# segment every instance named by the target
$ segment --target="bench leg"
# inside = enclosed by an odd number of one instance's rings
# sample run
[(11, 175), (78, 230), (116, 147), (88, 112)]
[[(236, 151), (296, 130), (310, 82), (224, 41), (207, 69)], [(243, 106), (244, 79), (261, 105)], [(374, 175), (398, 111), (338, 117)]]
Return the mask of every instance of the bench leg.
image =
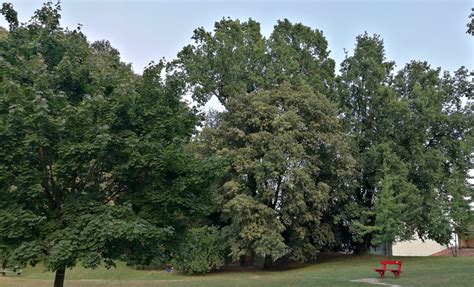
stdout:
[(381, 278), (384, 278), (384, 275), (385, 271), (378, 271), (378, 273), (379, 273)]

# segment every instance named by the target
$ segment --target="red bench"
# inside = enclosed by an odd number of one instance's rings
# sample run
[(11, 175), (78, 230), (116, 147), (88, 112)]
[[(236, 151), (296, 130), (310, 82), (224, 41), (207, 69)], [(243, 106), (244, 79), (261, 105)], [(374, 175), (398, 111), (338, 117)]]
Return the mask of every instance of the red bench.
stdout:
[(381, 278), (383, 278), (386, 271), (387, 271), (387, 265), (397, 265), (397, 268), (395, 269), (388, 269), (388, 270), (394, 274), (397, 279), (400, 275), (401, 271), (402, 261), (397, 261), (399, 260), (394, 261), (388, 260), (383, 260), (380, 262), (383, 268), (375, 268), (374, 270), (379, 273)]

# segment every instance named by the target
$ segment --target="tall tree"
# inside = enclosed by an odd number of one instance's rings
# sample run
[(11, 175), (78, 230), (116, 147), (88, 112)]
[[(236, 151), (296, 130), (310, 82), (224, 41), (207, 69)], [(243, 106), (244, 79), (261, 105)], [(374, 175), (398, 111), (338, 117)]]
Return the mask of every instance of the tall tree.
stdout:
[(441, 77), (439, 69), (431, 69), (427, 63), (413, 61), (394, 77), (392, 73), (393, 64), (385, 60), (383, 41), (377, 36), (371, 37), (366, 34), (358, 37), (354, 55), (346, 59), (342, 65), (339, 89), (341, 112), (346, 128), (355, 138), (353, 152), (357, 160), (357, 181), (352, 196), (354, 205), (347, 205), (352, 212), (347, 214), (354, 242), (359, 242), (357, 249), (363, 252), (371, 245), (384, 242), (388, 243), (409, 238), (416, 233), (419, 237), (433, 239), (446, 245), (449, 241), (451, 234), (465, 226), (468, 205), (466, 199), (469, 195), (465, 182), (471, 153), (472, 113), (470, 105), (462, 105), (463, 99), (472, 98), (472, 88), (467, 71), (463, 67), (452, 76), (446, 74)]
[[(346, 221), (352, 222), (351, 216), (357, 217), (357, 224), (351, 224), (351, 232), (354, 237), (352, 241), (357, 243), (357, 251), (364, 252), (370, 244), (371, 235), (358, 229), (359, 224), (372, 226), (375, 221), (372, 209), (375, 198), (376, 173), (381, 163), (368, 156), (374, 153), (371, 149), (384, 142), (385, 134), (392, 132), (388, 127), (390, 120), (383, 120), (386, 115), (374, 106), (384, 103), (383, 97), (391, 97), (390, 91), (384, 91), (384, 85), (390, 78), (394, 63), (386, 61), (384, 51), (383, 41), (377, 36), (371, 37), (367, 33), (357, 37), (357, 41), (353, 56), (345, 58), (341, 66), (341, 75), (339, 79), (338, 96), (340, 107), (340, 112), (346, 131), (353, 136), (353, 154), (357, 161), (357, 177), (349, 208), (350, 212), (346, 212)], [(376, 118), (376, 113), (380, 114), (381, 118)]]
[(449, 243), (453, 232), (462, 232), (466, 227), (469, 217), (469, 204), (466, 199), (473, 196), (467, 185), (468, 172), (472, 167), (470, 160), (473, 150), (472, 134), (473, 118), (472, 109), (473, 85), (467, 70), (463, 67), (454, 72), (454, 76), (447, 73), (440, 75), (440, 69), (433, 69), (425, 62), (410, 62), (398, 73), (393, 85), (399, 97), (407, 106), (409, 111), (407, 117), (410, 121), (401, 129), (397, 138), (398, 149), (397, 153), (409, 166), (409, 179), (418, 188), (420, 201), (418, 219), (414, 226), (418, 236), (432, 239), (445, 244)]
[(59, 24), (60, 6), (47, 2), (27, 24), (19, 24), (11, 4), (4, 4), (2, 12), (10, 24), (10, 31), (0, 44), (0, 161), (0, 258), (14, 264), (35, 264), (43, 261), (48, 269), (56, 272), (54, 287), (63, 286), (65, 271), (79, 262), (86, 267), (95, 267), (103, 263), (110, 265), (118, 259), (134, 264), (145, 264), (163, 253), (167, 241), (173, 239), (182, 227), (207, 212), (212, 190), (210, 183), (214, 162), (198, 160), (183, 147), (193, 134), (198, 118), (181, 100), (183, 85), (177, 78), (160, 79), (163, 63), (148, 67), (141, 76), (134, 75), (131, 66), (120, 61), (119, 53), (106, 40), (90, 44), (79, 29), (73, 30), (62, 29)]
[(184, 47), (169, 69), (175, 71), (185, 79), (195, 100), (202, 104), (206, 103), (212, 96), (216, 96), (220, 103), (226, 107), (228, 102), (231, 97), (255, 91), (276, 88), (285, 81), (296, 87), (306, 84), (310, 85), (315, 92), (322, 93), (328, 96), (332, 95), (334, 78), (334, 61), (329, 56), (328, 44), (321, 31), (312, 29), (299, 23), (294, 24), (287, 20), (279, 21), (268, 39), (262, 36), (259, 23), (251, 19), (246, 22), (229, 19), (223, 19), (215, 24), (213, 33), (206, 31), (202, 28), (195, 29), (193, 36), (194, 44)]
[[(266, 146), (258, 147), (261, 151), (248, 161), (260, 161), (269, 146), (280, 146), (279, 132), (287, 134), (287, 140), (294, 140), (296, 131), (281, 131), (268, 127), (243, 127), (259, 120), (250, 117), (270, 117), (259, 109), (265, 107), (265, 113), (272, 111), (277, 115), (290, 109), (298, 111), (299, 120), (310, 126), (313, 134), (326, 131), (326, 125), (317, 125), (313, 113), (303, 111), (301, 96), (295, 95), (302, 91), (315, 94), (307, 98), (317, 98), (323, 106), (329, 105), (326, 97), (334, 98), (334, 61), (330, 58), (327, 42), (322, 32), (298, 23), (294, 24), (287, 20), (278, 21), (270, 37), (266, 39), (261, 35), (259, 23), (251, 20), (242, 23), (237, 20), (224, 19), (215, 24), (213, 33), (198, 28), (194, 33), (195, 44), (185, 47), (171, 67), (187, 81), (189, 90), (200, 103), (204, 103), (214, 95), (227, 110), (212, 123), (217, 133), (209, 133), (209, 129), (204, 132), (211, 142), (219, 142), (220, 148), (211, 148), (213, 153), (232, 154), (251, 144), (238, 142), (226, 135), (223, 129), (241, 129), (249, 133), (256, 133), (253, 145), (258, 141), (261, 133), (266, 136), (265, 140)], [(335, 222), (341, 223), (341, 198), (345, 197), (351, 165), (346, 153), (340, 152), (341, 160), (336, 160), (332, 151), (325, 154), (320, 150), (316, 151), (309, 132), (303, 136), (308, 144), (300, 143), (319, 165), (326, 167), (307, 176), (310, 182), (324, 182), (328, 187), (327, 193), (332, 194), (321, 202), (321, 207), (314, 208), (314, 223), (290, 219), (286, 226), (277, 224), (271, 214), (290, 218), (304, 215), (289, 215), (298, 209), (299, 195), (289, 195), (285, 199), (285, 208), (278, 207), (275, 200), (255, 198), (257, 185), (266, 182), (268, 194), (276, 193), (272, 189), (280, 190), (289, 168), (258, 173), (251, 169), (239, 170), (234, 177), (244, 176), (248, 182), (244, 186), (252, 191), (245, 192), (240, 188), (238, 194), (244, 194), (224, 205), (223, 213), (230, 223), (226, 231), (233, 230), (231, 238), (233, 255), (267, 254), (267, 263), (280, 254), (284, 244), (291, 247), (292, 256), (297, 259), (305, 260), (322, 248), (336, 242), (340, 236)], [(237, 235), (245, 229), (243, 224), (258, 224), (262, 226), (274, 226), (274, 229), (261, 229), (258, 238), (254, 237), (243, 239)], [(266, 93), (287, 94), (280, 104), (274, 97), (261, 96)], [(284, 166), (284, 155), (280, 155), (278, 165)], [(321, 109), (315, 101), (310, 103), (315, 110)], [(262, 249), (262, 243), (277, 250)], [(262, 216), (257, 218), (251, 215), (262, 211)], [(328, 107), (328, 115), (335, 111)], [(290, 96), (298, 98), (291, 102)], [(304, 155), (295, 155), (297, 160)], [(320, 232), (309, 232), (313, 228)], [(283, 154), (291, 152), (280, 150)], [(241, 116), (245, 112), (248, 118)]]
[(331, 185), (336, 177), (344, 177), (351, 161), (346, 144), (347, 139), (341, 132), (335, 108), (324, 95), (312, 93), (310, 86), (304, 86), (297, 90), (293, 89), (288, 83), (283, 83), (280, 88), (267, 91), (259, 91), (234, 97), (229, 100), (226, 113), (220, 115), (217, 124), (204, 130), (203, 135), (215, 152), (229, 158), (231, 165), (222, 188), (223, 215), (229, 224), (224, 227), (224, 233), (227, 237), (231, 248), (231, 255), (235, 258), (258, 255), (265, 256), (265, 266), (269, 267), (274, 260), (283, 255), (289, 255), (294, 259), (302, 261), (313, 258), (321, 248), (334, 242), (334, 235), (331, 231), (331, 222), (324, 222), (323, 218), (332, 199), (337, 201), (337, 195)]

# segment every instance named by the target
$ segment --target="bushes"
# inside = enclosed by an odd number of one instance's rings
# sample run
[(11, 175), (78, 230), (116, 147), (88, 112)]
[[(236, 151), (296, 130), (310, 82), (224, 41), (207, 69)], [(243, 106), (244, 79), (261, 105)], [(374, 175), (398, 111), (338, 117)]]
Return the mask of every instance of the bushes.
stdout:
[(224, 264), (224, 257), (225, 245), (219, 229), (215, 227), (205, 226), (203, 227), (191, 229), (186, 235), (178, 250), (178, 253), (173, 260), (173, 264), (177, 270), (190, 274), (203, 274), (211, 271), (220, 269)]

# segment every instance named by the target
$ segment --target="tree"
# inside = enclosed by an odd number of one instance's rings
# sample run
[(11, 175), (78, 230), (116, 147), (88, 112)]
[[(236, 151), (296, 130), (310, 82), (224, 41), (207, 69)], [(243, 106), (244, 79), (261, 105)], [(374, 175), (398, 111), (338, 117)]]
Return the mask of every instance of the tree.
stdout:
[(306, 84), (310, 85), (316, 93), (322, 93), (327, 96), (332, 96), (334, 77), (334, 61), (329, 57), (328, 44), (321, 31), (312, 29), (299, 23), (294, 24), (287, 20), (278, 21), (270, 37), (266, 39), (261, 35), (259, 23), (251, 19), (246, 22), (229, 19), (223, 19), (215, 24), (213, 34), (201, 28), (195, 30), (192, 39), (196, 42), (183, 48), (178, 57), (168, 68), (181, 76), (186, 82), (194, 100), (201, 104), (205, 104), (212, 96), (216, 97), (225, 108), (230, 98), (255, 91), (273, 89), (286, 82), (296, 87)]
[[(187, 46), (178, 54), (178, 59), (168, 68), (174, 71), (187, 82), (189, 90), (195, 99), (202, 104), (215, 96), (226, 109), (222, 118), (231, 117), (236, 105), (234, 98), (247, 103), (261, 91), (277, 91), (284, 85), (299, 91), (302, 86), (307, 86), (319, 97), (334, 97), (334, 62), (329, 56), (328, 46), (322, 32), (298, 23), (294, 24), (287, 20), (278, 21), (270, 37), (266, 39), (260, 34), (260, 25), (250, 18), (247, 22), (228, 19), (223, 19), (215, 24), (213, 33), (205, 31), (202, 27), (194, 31), (195, 44)], [(341, 213), (341, 198), (346, 196), (347, 183), (352, 165), (345, 160), (331, 162), (334, 158), (330, 155), (319, 154), (321, 165), (334, 167), (323, 170), (314, 181), (322, 181), (331, 186), (331, 197), (327, 202), (330, 206), (325, 209), (319, 219), (327, 230), (328, 237), (321, 240), (309, 254), (323, 246), (327, 248), (330, 242), (336, 246), (340, 236), (339, 227), (335, 226), (334, 220), (341, 224)], [(247, 197), (239, 197), (236, 202), (232, 202), (225, 206), (225, 217), (230, 221), (239, 206), (248, 210), (257, 210), (270, 215), (271, 209), (267, 212), (265, 206)], [(295, 257), (305, 261), (303, 241), (318, 241), (311, 239), (300, 240), (294, 231), (289, 231), (285, 243), (292, 241)], [(270, 238), (280, 250), (271, 256), (281, 255), (282, 245), (276, 243), (279, 225), (275, 225), (275, 230), (260, 230), (262, 237)], [(234, 237), (243, 245), (234, 250), (233, 254), (246, 254), (250, 256), (256, 248), (243, 247), (257, 244), (255, 240), (262, 243), (261, 238), (245, 243)], [(267, 142), (272, 145), (278, 144), (273, 137), (274, 131), (267, 131)], [(270, 226), (274, 220), (269, 216), (262, 216), (259, 220), (266, 220), (260, 224)], [(205, 136), (214, 138), (208, 142), (220, 141), (221, 135), (207, 133)], [(308, 126), (311, 119), (311, 113), (300, 115)], [(277, 109), (277, 103), (265, 101), (270, 109)], [(220, 153), (219, 149), (209, 146), (209, 154)], [(213, 119), (213, 127), (219, 129), (220, 121)], [(277, 182), (270, 173), (260, 175)], [(228, 142), (229, 149), (237, 148), (233, 142)], [(227, 125), (238, 124), (235, 120), (225, 124)], [(230, 224), (234, 230), (240, 230), (238, 226)], [(254, 111), (257, 115), (261, 112), (256, 108)], [(226, 226), (227, 221), (218, 223)], [(299, 240), (299, 248), (294, 247)], [(289, 197), (288, 201), (298, 199)], [(248, 218), (248, 222), (255, 220)], [(244, 95), (249, 95), (247, 100)], [(348, 171), (342, 174), (342, 170)]]
[(420, 202), (418, 189), (410, 181), (408, 175), (409, 170), (406, 163), (399, 158), (392, 149), (389, 144), (380, 144), (369, 151), (368, 158), (380, 164), (377, 171), (375, 189), (377, 193), (373, 207), (368, 213), (376, 219), (373, 225), (360, 225), (360, 222), (355, 221), (356, 228), (364, 234), (372, 234), (371, 243), (372, 245), (391, 244), (397, 241), (411, 239), (414, 232), (414, 223), (416, 223), (420, 210), (419, 202)]
[(468, 214), (468, 203), (465, 199), (470, 195), (465, 183), (469, 166), (469, 157), (472, 152), (471, 141), (472, 111), (469, 103), (463, 107), (462, 99), (472, 99), (472, 86), (466, 69), (461, 68), (452, 76), (447, 73), (440, 77), (440, 69), (432, 70), (426, 62), (411, 62), (395, 76), (391, 75), (393, 63), (385, 61), (383, 42), (378, 36), (371, 37), (365, 34), (358, 37), (354, 54), (343, 62), (339, 84), (341, 114), (347, 131), (353, 135), (355, 140), (353, 152), (357, 161), (358, 178), (352, 195), (354, 204), (346, 205), (352, 212), (346, 214), (346, 220), (352, 223), (350, 229), (352, 241), (358, 243), (357, 250), (363, 252), (371, 245), (383, 242), (388, 243), (409, 238), (413, 233), (422, 238), (430, 238), (444, 244), (448, 244), (452, 233), (464, 228), (467, 219), (462, 215)]
[[(418, 189), (420, 199), (420, 213), (414, 226), (419, 237), (433, 239), (444, 244), (448, 244), (454, 232), (458, 233), (465, 229), (470, 216), (468, 198), (472, 197), (472, 193), (469, 189), (467, 183), (468, 173), (472, 166), (470, 159), (472, 155), (472, 128), (473, 124), (472, 103), (473, 85), (467, 70), (462, 67), (452, 74), (445, 73), (440, 77), (440, 69), (433, 69), (425, 62), (410, 62), (398, 74), (393, 85), (400, 99), (407, 104), (409, 112), (407, 118), (411, 121), (402, 128), (396, 141), (399, 147), (397, 152), (402, 159), (409, 164), (409, 179)], [(461, 103), (466, 100), (466, 104)]]
[[(391, 119), (380, 108), (385, 109), (387, 99), (394, 96), (389, 90), (384, 89), (384, 85), (390, 78), (394, 63), (385, 61), (383, 42), (378, 36), (371, 37), (367, 33), (357, 37), (357, 41), (353, 56), (345, 58), (341, 66), (341, 75), (338, 80), (338, 99), (341, 115), (346, 131), (353, 136), (352, 152), (357, 162), (356, 168), (357, 172), (355, 185), (344, 214), (344, 221), (356, 223), (349, 225), (349, 231), (352, 237), (350, 242), (355, 243), (357, 252), (365, 252), (369, 246), (372, 235), (366, 230), (359, 230), (360, 226), (373, 226), (375, 220), (372, 208), (376, 197), (376, 175), (381, 163), (380, 159), (376, 162), (373, 157), (375, 149), (370, 149), (386, 141), (386, 135), (390, 135), (394, 130), (390, 129)], [(372, 158), (368, 156), (372, 153)]]
[(328, 43), (324, 36), (322, 31), (305, 26), (300, 23), (292, 24), (289, 20), (285, 19), (277, 22), (271, 35), (267, 42), (267, 51), (270, 61), (267, 65), (267, 70), (265, 77), (271, 86), (275, 86), (286, 81), (294, 86), (299, 86), (306, 83), (315, 91), (323, 94), (332, 99), (334, 88), (334, 76), (335, 61), (329, 57)]
[(296, 91), (284, 82), (280, 88), (267, 91), (259, 91), (232, 97), (227, 104), (227, 112), (220, 114), (216, 125), (203, 130), (203, 139), (214, 152), (230, 159), (230, 168), (224, 179), (222, 187), (222, 214), (227, 223), (222, 230), (230, 245), (231, 255), (234, 259), (249, 256), (251, 262), (254, 255), (265, 256), (265, 267), (270, 267), (272, 262), (283, 255), (287, 255), (296, 260), (303, 261), (314, 258), (321, 248), (334, 242), (334, 236), (331, 229), (332, 222), (324, 222), (323, 218), (332, 200), (337, 201), (337, 193), (331, 185), (338, 176), (343, 177), (351, 163), (346, 144), (346, 138), (340, 131), (340, 127), (335, 108), (325, 96), (311, 92), (311, 87), (305, 86)]
[(119, 52), (105, 40), (90, 44), (80, 30), (69, 30), (59, 27), (60, 7), (48, 1), (27, 24), (18, 25), (16, 14), (10, 4), (4, 4), (2, 12), (10, 23), (10, 31), (0, 43), (0, 67), (2, 74), (0, 85), (0, 206), (0, 256), (5, 263), (25, 265), (43, 262), (49, 270), (56, 272), (54, 287), (63, 286), (65, 270), (79, 263), (86, 267), (95, 267), (103, 263), (110, 267), (115, 259), (132, 264), (145, 264), (166, 253), (167, 242), (173, 242), (187, 223), (196, 221), (212, 207), (213, 181), (215, 161), (198, 159), (186, 148), (199, 118), (181, 100), (184, 83), (174, 78), (161, 79), (160, 75), (165, 63), (150, 65), (141, 76), (134, 75), (130, 65), (120, 61)]
[(177, 70), (185, 79), (195, 101), (204, 105), (214, 95), (225, 106), (228, 99), (243, 92), (250, 92), (262, 87), (264, 82), (263, 77), (267, 60), (265, 40), (260, 32), (260, 24), (252, 19), (245, 22), (225, 18), (215, 23), (214, 34), (206, 31), (202, 27), (195, 30), (192, 38), (196, 44), (186, 46), (178, 54), (178, 59), (171, 64), (169, 70)]
[(467, 33), (474, 36), (474, 8), (471, 8), (471, 14), (469, 15), (470, 21), (471, 22), (468, 22), (466, 26), (468, 27), (468, 30), (465, 32)]

